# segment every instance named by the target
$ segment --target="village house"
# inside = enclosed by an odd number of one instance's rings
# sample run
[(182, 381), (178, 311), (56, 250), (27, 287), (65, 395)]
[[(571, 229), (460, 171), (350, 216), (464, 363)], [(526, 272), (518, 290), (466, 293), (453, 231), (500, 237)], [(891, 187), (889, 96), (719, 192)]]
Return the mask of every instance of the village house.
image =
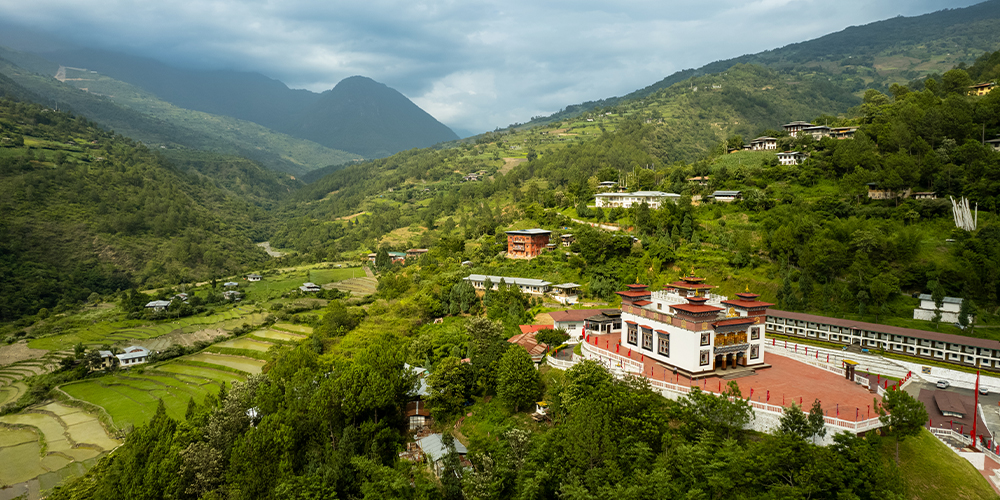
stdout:
[(914, 199), (919, 200), (930, 200), (937, 199), (936, 192), (915, 192), (910, 196)]
[(598, 184), (597, 189), (602, 192), (614, 191), (618, 189), (618, 183), (614, 181), (603, 181)]
[(147, 362), (149, 357), (149, 350), (143, 347), (134, 345), (125, 348), (123, 354), (118, 354), (116, 357), (120, 366), (125, 368), (139, 364), (143, 364)]
[[(392, 264), (405, 262), (406, 256), (407, 258), (407, 253), (403, 252), (396, 252), (392, 251), (386, 253), (390, 259), (390, 261)], [(366, 256), (371, 263), (375, 263), (377, 257), (377, 253), (370, 253)]]
[(829, 137), (840, 140), (841, 139), (852, 139), (858, 128), (859, 127), (834, 127), (829, 130)]
[(562, 234), (561, 237), (561, 241), (563, 246), (566, 247), (571, 246), (575, 239), (573, 235), (574, 234)]
[(889, 352), (973, 367), (978, 366), (995, 371), (1000, 371), (1000, 341), (857, 321), (770, 309), (767, 313), (766, 325), (768, 332), (831, 342), (844, 345), (854, 345), (869, 349), (882, 349)]
[(680, 196), (679, 194), (656, 191), (639, 191), (631, 193), (600, 193), (596, 195), (595, 205), (599, 208), (611, 208), (615, 207), (628, 208), (646, 203), (651, 209), (658, 209), (668, 200), (676, 203)]
[(805, 159), (807, 155), (803, 153), (795, 151), (778, 152), (777, 155), (778, 160), (781, 165), (800, 165)]
[(432, 419), (429, 411), (424, 400), (429, 395), (427, 381), (428, 372), (425, 368), (411, 366), (411, 365), (404, 363), (404, 369), (412, 372), (418, 377), (418, 385), (414, 392), (410, 394), (411, 400), (406, 404), (405, 413), (408, 423), (409, 430), (414, 431), (418, 431), (431, 425)]
[(310, 282), (306, 282), (301, 286), (299, 287), (300, 291), (307, 293), (313, 293), (318, 292), (321, 290), (320, 286), (314, 283)]
[(897, 198), (908, 198), (912, 191), (908, 188), (901, 192), (879, 188), (877, 183), (872, 182), (867, 184), (868, 188), (868, 198), (875, 200), (887, 200)]
[(100, 365), (97, 367), (91, 367), (92, 370), (102, 369), (106, 370), (114, 367), (117, 361), (117, 357), (111, 351), (105, 350), (99, 350), (98, 353), (100, 357), (101, 361)]
[(239, 283), (230, 281), (231, 282), (226, 282), (222, 285), (227, 288), (232, 287), (238, 287), (239, 285)]
[(515, 335), (507, 340), (508, 343), (519, 346), (528, 352), (536, 369), (538, 369), (545, 356), (546, 350), (546, 346), (538, 342), (536, 338), (537, 331), (548, 327), (545, 325), (525, 325), (523, 326), (542, 327), (537, 329), (533, 328), (528, 329), (533, 331), (523, 332)]
[(814, 125), (808, 122), (802, 121), (794, 121), (787, 124), (783, 125), (784, 130), (793, 138), (798, 136), (798, 132), (808, 127), (812, 127)]
[(551, 231), (536, 228), (522, 230), (506, 231), (508, 240), (506, 257), (516, 259), (531, 259), (541, 254), (549, 242)]
[(825, 137), (829, 137), (831, 132), (830, 127), (823, 125), (814, 125), (809, 127), (805, 127), (799, 132), (804, 135), (811, 135), (814, 140), (819, 140)]
[(551, 294), (554, 299), (558, 302), (565, 305), (570, 305), (578, 303), (579, 290), (581, 285), (574, 283), (563, 283), (551, 286), (553, 289)]
[(621, 318), (625, 325), (621, 335), (621, 347), (636, 351), (671, 369), (691, 377), (701, 376), (736, 367), (764, 367), (764, 324), (768, 308), (774, 304), (758, 301), (759, 295), (748, 292), (737, 294), (737, 300), (709, 293), (713, 286), (704, 283), (705, 279), (692, 274), (668, 285), (664, 291), (650, 292), (645, 284), (628, 285), (630, 290), (616, 293), (622, 297)]
[(248, 274), (246, 277), (247, 281), (252, 282), (257, 282), (261, 281), (262, 277), (261, 275), (254, 273), (252, 274)]
[(700, 186), (707, 186), (710, 181), (710, 176), (697, 176), (695, 177), (689, 178), (686, 180), (690, 183), (696, 184)]
[(145, 306), (145, 308), (154, 310), (155, 311), (163, 311), (167, 309), (170, 305), (172, 301), (166, 300), (156, 300), (148, 302)]
[[(553, 328), (565, 330), (570, 336), (569, 342), (579, 342), (584, 334), (586, 323), (589, 318), (595, 318), (595, 323), (593, 328), (585, 330), (590, 333), (611, 333), (614, 331), (620, 331), (621, 327), (620, 318), (620, 311), (616, 309), (572, 309), (568, 310), (555, 311), (548, 313), (554, 322)], [(598, 329), (597, 324), (599, 321), (596, 317), (605, 313), (611, 314), (614, 317), (618, 318), (618, 327), (614, 329), (613, 325), (609, 325), (604, 331)]]
[(472, 274), (464, 279), (472, 284), (475, 289), (480, 290), (485, 290), (487, 279), (491, 284), (491, 290), (498, 290), (501, 280), (507, 288), (516, 286), (524, 293), (534, 295), (545, 295), (550, 289), (551, 283), (540, 279), (530, 279), (511, 277), (492, 276), (476, 274)]
[(237, 301), (241, 300), (241, 296), (240, 292), (233, 290), (227, 290), (222, 293), (223, 299), (231, 301)]
[[(441, 434), (431, 434), (423, 438), (417, 440), (417, 444), (428, 461), (435, 475), (440, 477), (443, 467), (443, 459), (449, 451), (444, 444)], [(471, 466), (471, 462), (466, 458), (468, 450), (459, 440), (455, 439), (453, 445), (459, 457), (460, 463), (463, 468)]]
[(996, 86), (996, 82), (985, 82), (970, 86), (970, 94), (978, 96), (982, 96), (987, 94), (991, 92)]
[(405, 253), (407, 258), (418, 258), (422, 256), (428, 252), (428, 249), (415, 248), (413, 249), (408, 249)]
[(1000, 137), (997, 138), (985, 141), (986, 144), (991, 146), (994, 150), (1000, 152)]
[(750, 142), (749, 149), (754, 151), (769, 150), (777, 150), (777, 139), (772, 137), (759, 137)]
[[(928, 294), (919, 294), (920, 303), (919, 307), (914, 309), (913, 318), (919, 320), (932, 321), (938, 309), (932, 296)], [(954, 323), (958, 322), (959, 313), (963, 299), (954, 297), (944, 297), (942, 305), (940, 309), (941, 317), (941, 321), (948, 323)]]
[(738, 199), (742, 199), (742, 195), (741, 191), (733, 191), (719, 190), (712, 193), (711, 197), (716, 201), (730, 203)]

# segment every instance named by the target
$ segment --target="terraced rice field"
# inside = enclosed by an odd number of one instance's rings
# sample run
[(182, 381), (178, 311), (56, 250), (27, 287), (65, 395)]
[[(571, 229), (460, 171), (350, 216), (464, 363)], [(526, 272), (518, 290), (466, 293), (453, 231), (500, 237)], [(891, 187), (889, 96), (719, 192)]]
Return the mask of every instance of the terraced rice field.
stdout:
[(250, 358), (212, 353), (202, 352), (180, 359), (225, 366), (239, 370), (249, 374), (260, 374), (265, 363), (264, 361)]
[(356, 278), (351, 278), (329, 284), (330, 288), (335, 288), (342, 291), (348, 291), (352, 293), (352, 295), (365, 296), (375, 293), (377, 285), (377, 280), (373, 278), (363, 277), (354, 277)]
[(276, 330), (295, 333), (306, 334), (312, 334), (312, 328), (308, 326), (302, 325), (298, 325), (283, 323), (276, 323), (270, 328)]
[(155, 369), (147, 368), (140, 374), (135, 371), (107, 376), (63, 385), (59, 388), (72, 397), (100, 406), (107, 411), (116, 426), (121, 427), (129, 424), (137, 426), (149, 421), (156, 412), (159, 400), (163, 400), (168, 415), (176, 419), (183, 419), (189, 400), (193, 398), (200, 405), (209, 393), (217, 394), (223, 383), (242, 379), (236, 374), (228, 374), (214, 370), (188, 370), (184, 367), (171, 366), (168, 370), (166, 365)]
[(304, 340), (307, 336), (273, 330), (263, 330), (261, 331), (253, 332), (252, 336), (257, 338), (284, 341), (299, 341)]
[[(81, 409), (57, 403), (51, 403), (46, 405), (33, 407), (25, 412), (0, 417), (0, 423), (22, 426), (18, 429), (0, 425), (0, 480), (0, 484), (13, 485), (39, 479), (43, 489), (48, 489), (69, 477), (75, 477), (85, 472), (101, 454), (114, 448), (122, 443), (107, 434), (96, 416)], [(41, 450), (43, 440), (45, 444), (44, 455)]]
[(5, 394), (9, 392), (3, 389), (31, 376), (51, 372), (59, 366), (59, 359), (65, 356), (74, 354), (71, 351), (58, 351), (51, 352), (40, 358), (21, 361), (0, 367), (0, 405), (4, 404)]
[(276, 344), (244, 337), (215, 344), (216, 347), (243, 349), (248, 349), (262, 352), (266, 352)]
[(0, 406), (16, 401), (19, 398), (27, 392), (27, 386), (22, 382), (14, 382), (14, 383), (1, 387), (0, 388)]
[(70, 349), (79, 342), (89, 347), (95, 347), (109, 343), (127, 343), (137, 340), (154, 338), (174, 332), (181, 333), (190, 333), (204, 328), (209, 325), (218, 325), (218, 327), (230, 329), (245, 323), (255, 324), (263, 321), (263, 315), (251, 313), (236, 308), (210, 316), (193, 316), (159, 324), (143, 326), (125, 326), (118, 324), (99, 323), (91, 327), (79, 329), (68, 333), (30, 340), (28, 346), (35, 349), (60, 350)]

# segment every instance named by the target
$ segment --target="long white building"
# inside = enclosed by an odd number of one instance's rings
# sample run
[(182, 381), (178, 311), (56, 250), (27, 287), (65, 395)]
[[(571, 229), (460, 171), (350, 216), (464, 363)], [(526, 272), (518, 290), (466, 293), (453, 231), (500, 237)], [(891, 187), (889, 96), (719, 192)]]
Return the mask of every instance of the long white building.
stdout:
[(472, 274), (463, 279), (472, 284), (475, 289), (480, 290), (485, 290), (487, 280), (491, 283), (490, 289), (498, 291), (501, 279), (506, 287), (517, 286), (524, 293), (536, 295), (543, 295), (550, 290), (552, 283), (538, 279), (532, 279)]
[(658, 292), (650, 292), (645, 285), (630, 285), (628, 291), (616, 292), (622, 297), (621, 314), (622, 327), (620, 343), (688, 376), (703, 376), (719, 370), (741, 366), (765, 366), (763, 345), (765, 340), (764, 325), (768, 307), (772, 305), (758, 300), (759, 295), (748, 292), (737, 294), (738, 299), (729, 301), (728, 297), (708, 293), (714, 287), (704, 283), (704, 278), (687, 276)]
[(645, 202), (649, 207), (655, 209), (659, 208), (668, 200), (676, 203), (679, 199), (681, 195), (674, 193), (669, 193), (658, 191), (638, 191), (630, 193), (600, 193), (596, 195), (595, 205), (599, 208), (610, 208), (614, 207), (629, 208), (633, 206), (637, 206)]

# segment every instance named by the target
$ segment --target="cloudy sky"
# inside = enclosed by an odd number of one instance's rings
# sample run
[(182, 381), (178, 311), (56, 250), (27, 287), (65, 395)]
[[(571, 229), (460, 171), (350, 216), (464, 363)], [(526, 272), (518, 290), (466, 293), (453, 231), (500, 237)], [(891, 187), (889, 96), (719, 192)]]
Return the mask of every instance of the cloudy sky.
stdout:
[(566, 105), (624, 94), (657, 81), (678, 70), (810, 39), (849, 27), (900, 15), (912, 15), (971, 5), (980, 0), (826, 0), (606, 1), (580, 0), (433, 1), (197, 0), (107, 0), (84, 2), (77, 0), (0, 0), (0, 21), (45, 32), (78, 44), (152, 57), (178, 66), (253, 71), (281, 80), (291, 87), (323, 92), (347, 76), (365, 75), (395, 88), (461, 134), (476, 133), (557, 111)]

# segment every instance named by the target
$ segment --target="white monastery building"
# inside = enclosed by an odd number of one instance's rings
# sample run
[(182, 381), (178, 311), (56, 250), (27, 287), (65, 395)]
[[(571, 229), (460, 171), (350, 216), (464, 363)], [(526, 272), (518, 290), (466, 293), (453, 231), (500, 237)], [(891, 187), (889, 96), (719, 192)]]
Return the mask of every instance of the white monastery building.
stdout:
[(664, 291), (650, 292), (645, 285), (629, 285), (629, 290), (616, 293), (622, 297), (621, 316), (623, 327), (621, 334), (621, 346), (632, 349), (688, 376), (703, 376), (716, 371), (739, 366), (764, 368), (764, 326), (768, 308), (773, 305), (758, 300), (759, 295), (747, 292), (737, 294), (738, 299), (729, 301), (728, 297), (708, 293), (714, 286), (704, 284), (704, 278), (688, 276), (670, 284)]
[(487, 279), (491, 284), (489, 289), (498, 290), (502, 280), (506, 287), (517, 286), (523, 293), (535, 295), (543, 295), (550, 290), (552, 283), (538, 279), (532, 279), (472, 274), (463, 279), (472, 284), (475, 289), (480, 290), (485, 290)]
[(631, 193), (601, 193), (596, 195), (595, 205), (599, 208), (609, 208), (614, 207), (629, 208), (634, 205), (637, 206), (645, 202), (651, 208), (658, 209), (668, 200), (676, 203), (680, 196), (679, 194), (656, 191), (639, 191)]
[[(963, 299), (954, 297), (944, 297), (941, 309), (941, 321), (948, 323), (954, 323), (958, 322), (958, 317)], [(938, 310), (932, 296), (928, 294), (919, 294), (920, 304), (914, 311), (913, 319), (932, 321), (936, 311)]]

